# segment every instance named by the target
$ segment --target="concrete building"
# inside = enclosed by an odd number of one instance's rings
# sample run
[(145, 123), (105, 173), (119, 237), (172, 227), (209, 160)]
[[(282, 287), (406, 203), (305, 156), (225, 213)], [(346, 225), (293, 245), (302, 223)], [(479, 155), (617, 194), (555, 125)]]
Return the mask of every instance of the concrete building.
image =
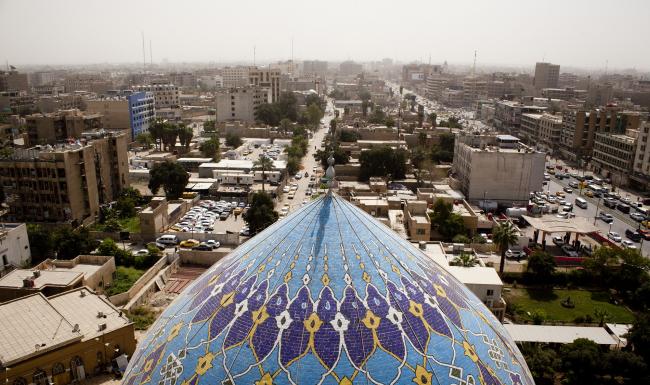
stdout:
[(560, 71), (560, 65), (553, 64), (544, 62), (537, 62), (535, 68), (535, 72), (533, 82), (534, 87), (538, 89), (549, 88), (557, 88), (558, 86)]
[(544, 147), (552, 150), (559, 144), (562, 127), (562, 116), (543, 113), (545, 114), (522, 114), (521, 119), (521, 126), (519, 132), (521, 137), (525, 138), (529, 144), (534, 145), (539, 148)]
[(594, 171), (611, 179), (615, 185), (628, 185), (628, 175), (632, 172), (634, 164), (636, 148), (637, 148), (636, 138), (628, 135), (596, 132), (591, 163)]
[(115, 358), (120, 366), (126, 366), (127, 360), (135, 352), (136, 343), (133, 323), (106, 298), (93, 293), (90, 289), (84, 287), (48, 298), (39, 293), (0, 304), (0, 338), (3, 342), (0, 347), (0, 382), (16, 385), (32, 384), (37, 385), (63, 385), (82, 382), (88, 375), (103, 371)]
[(519, 102), (504, 100), (496, 101), (494, 116), (494, 123), (496, 128), (500, 130), (504, 130), (514, 134), (518, 134), (521, 123), (521, 115), (525, 113), (534, 113), (541, 114), (548, 108), (534, 105), (526, 105)]
[[(215, 163), (204, 163), (200, 165), (198, 173), (200, 178), (212, 178), (223, 181), (226, 184), (237, 184), (237, 179), (240, 179), (239, 184), (249, 184), (245, 180), (251, 177), (253, 182), (262, 182), (262, 172), (258, 170), (253, 171), (253, 161), (244, 159), (224, 159)], [(266, 181), (279, 181), (286, 172), (286, 162), (281, 160), (273, 160), (273, 170), (266, 172)]]
[(339, 73), (342, 75), (347, 76), (356, 75), (360, 74), (363, 70), (363, 65), (359, 63), (357, 63), (353, 61), (348, 60), (348, 61), (341, 62), (339, 66)]
[(150, 126), (154, 122), (156, 117), (155, 110), (155, 100), (153, 92), (135, 92), (129, 95), (120, 97), (108, 97), (88, 100), (86, 101), (87, 111), (99, 113), (103, 115), (104, 119), (104, 128), (115, 130), (128, 130), (130, 134), (130, 141), (134, 141), (138, 134), (148, 131)]
[(454, 108), (463, 107), (465, 103), (464, 91), (455, 89), (446, 88), (440, 93), (439, 101), (446, 106)]
[(519, 139), (509, 135), (481, 136), (468, 136), (456, 137), (453, 167), (454, 178), (458, 181), (461, 191), (471, 203), (483, 202), (487, 200), (506, 205), (527, 202), (531, 191), (541, 191), (545, 164), (545, 154), (535, 151), (519, 142)]
[(197, 83), (197, 79), (194, 73), (188, 72), (173, 72), (168, 75), (169, 83), (173, 84), (179, 87), (188, 88), (192, 89), (196, 87)]
[(9, 71), (0, 71), (0, 91), (29, 91), (29, 87), (28, 76), (24, 73), (20, 73), (13, 69)]
[(133, 90), (140, 92), (149, 92), (153, 93), (156, 110), (165, 108), (178, 109), (180, 106), (180, 92), (177, 85), (171, 84), (154, 83), (150, 85), (145, 85), (135, 86)]
[(312, 60), (306, 60), (302, 62), (302, 76), (309, 77), (318, 77), (325, 78), (328, 68), (328, 61)]
[(111, 285), (116, 268), (113, 256), (81, 255), (69, 260), (46, 260), (31, 269), (14, 269), (0, 279), (0, 302), (16, 299), (40, 292), (47, 297), (84, 286), (101, 293)]
[(77, 91), (83, 91), (99, 93), (100, 94), (114, 88), (114, 86), (112, 82), (103, 78), (102, 76), (95, 74), (76, 74), (68, 77), (64, 80), (65, 92), (70, 93)]
[(56, 79), (55, 73), (47, 71), (37, 71), (39, 72), (34, 72), (29, 75), (29, 82), (32, 87), (35, 87), (54, 83)]
[(425, 94), (428, 98), (432, 99), (437, 100), (441, 97), (442, 92), (446, 89), (449, 82), (448, 78), (438, 74), (434, 74), (426, 78), (426, 83)]
[(56, 112), (60, 110), (68, 110), (73, 109), (86, 110), (86, 104), (84, 98), (80, 95), (75, 93), (69, 94), (60, 94), (53, 96), (42, 96), (37, 99), (35, 107), (39, 113), (49, 113)]
[(412, 241), (429, 241), (431, 238), (431, 223), (427, 213), (427, 209), (428, 205), (426, 201), (417, 200), (415, 201), (408, 201), (405, 206), (404, 211), (404, 222), (406, 229), (409, 233), (410, 239)]
[(280, 78), (281, 80), (281, 72), (279, 69), (267, 68), (252, 68), (249, 72), (249, 85), (260, 88), (267, 91), (268, 101), (270, 103), (279, 102), (281, 90)]
[(479, 79), (475, 77), (471, 77), (463, 80), (463, 106), (472, 106), (477, 100), (484, 99), (488, 97), (487, 88), (487, 82)]
[(103, 116), (98, 113), (87, 113), (74, 109), (72, 110), (66, 110), (45, 114), (33, 114), (25, 117), (29, 145), (46, 144), (54, 144), (66, 141), (72, 138), (79, 138), (83, 132), (101, 129), (103, 126)]
[(497, 271), (493, 267), (477, 266), (470, 267), (454, 266), (447, 266), (445, 269), (460, 281), (482, 301), (494, 313), (497, 318), (502, 319), (505, 314), (506, 304), (502, 297), (503, 283), (498, 275)]
[[(633, 171), (630, 175), (630, 182), (640, 189), (645, 190), (650, 189), (650, 122), (644, 121), (635, 134), (637, 141), (634, 159)], [(633, 130), (628, 131), (632, 132)]]
[(542, 114), (525, 113), (521, 115), (519, 135), (519, 138), (529, 143), (534, 143), (538, 140), (539, 136), (539, 131), (540, 121)]
[(242, 87), (238, 88), (233, 88), (223, 89), (217, 92), (215, 97), (216, 103), (216, 122), (238, 121), (247, 122), (255, 122), (255, 111), (259, 105), (267, 102), (268, 98), (267, 91), (259, 87)]
[(10, 156), (0, 160), (0, 182), (4, 186), (9, 206), (8, 219), (14, 221), (69, 223), (75, 224), (90, 223), (99, 212), (100, 204), (114, 201), (121, 190), (128, 186), (128, 171), (127, 136), (121, 133), (98, 132), (92, 140), (83, 139), (74, 144), (61, 144), (54, 146), (40, 146), (27, 149), (18, 149)]
[(2, 276), (4, 271), (14, 268), (28, 266), (31, 261), (31, 251), (27, 231), (27, 227), (25, 223), (0, 223), (0, 276)]
[(221, 74), (223, 81), (223, 87), (226, 88), (244, 87), (249, 86), (249, 72), (251, 69), (251, 67), (245, 66), (237, 66), (235, 67), (226, 67), (221, 70)]

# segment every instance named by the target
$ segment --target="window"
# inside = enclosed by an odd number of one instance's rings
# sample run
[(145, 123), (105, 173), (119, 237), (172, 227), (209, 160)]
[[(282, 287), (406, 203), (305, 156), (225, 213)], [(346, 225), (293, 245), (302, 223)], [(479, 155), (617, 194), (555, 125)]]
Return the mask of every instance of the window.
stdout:
[(58, 362), (54, 364), (52, 368), (52, 374), (53, 376), (65, 373), (65, 368), (63, 364), (59, 362)]
[(22, 377), (18, 377), (13, 381), (13, 385), (27, 385), (27, 381)]
[(425, 235), (426, 233), (425, 229), (421, 228), (417, 228), (419, 229), (416, 229), (416, 234), (419, 235)]
[(48, 381), (46, 372), (42, 369), (38, 369), (34, 372), (33, 377), (33, 383), (37, 385), (48, 385)]
[(487, 292), (487, 296), (491, 297), (492, 296), (494, 295), (494, 290), (492, 289), (488, 289)]

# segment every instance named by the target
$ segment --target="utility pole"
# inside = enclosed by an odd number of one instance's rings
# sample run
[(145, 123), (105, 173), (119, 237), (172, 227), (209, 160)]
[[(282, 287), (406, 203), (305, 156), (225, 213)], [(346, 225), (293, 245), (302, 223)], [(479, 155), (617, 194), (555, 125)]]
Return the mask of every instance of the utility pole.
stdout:
[(142, 45), (143, 63), (143, 72), (146, 72), (146, 57), (145, 46), (144, 33), (145, 32), (141, 31)]
[(256, 64), (256, 47), (254, 44), (253, 51), (253, 66), (257, 65)]
[(150, 69), (153, 65), (152, 52), (152, 42), (151, 40), (149, 41), (150, 45), (149, 43), (150, 53)]

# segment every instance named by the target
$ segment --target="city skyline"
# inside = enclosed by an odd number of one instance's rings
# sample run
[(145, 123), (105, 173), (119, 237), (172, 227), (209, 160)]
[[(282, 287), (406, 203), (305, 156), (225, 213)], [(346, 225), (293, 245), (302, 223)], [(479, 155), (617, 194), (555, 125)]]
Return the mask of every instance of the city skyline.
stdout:
[[(323, 6), (292, 2), (245, 4), (216, 4), (200, 1), (191, 2), (183, 13), (172, 2), (113, 2), (107, 7), (98, 2), (48, 2), (32, 1), (3, 1), (0, 6), (0, 33), (9, 37), (20, 28), (21, 39), (3, 39), (1, 61), (13, 65), (63, 65), (111, 63), (137, 63), (143, 60), (143, 36), (146, 61), (182, 63), (254, 61), (259, 63), (290, 59), (306, 59), (372, 61), (386, 57), (403, 62), (417, 61), (439, 63), (471, 64), (477, 50), (477, 66), (506, 66), (532, 68), (535, 62), (546, 61), (572, 67), (594, 70), (635, 69), (641, 71), (650, 70), (650, 55), (629, 47), (642, 47), (650, 28), (643, 20), (650, 5), (640, 1), (628, 1), (604, 14), (601, 2), (550, 2), (536, 7), (524, 6), (512, 1), (501, 1), (496, 3), (456, 2), (449, 4), (416, 3), (411, 7), (398, 7), (388, 2), (353, 4), (335, 1)], [(589, 34), (585, 31), (625, 18), (626, 22), (626, 43), (621, 45), (618, 34)], [(428, 21), (421, 15), (433, 15)], [(64, 19), (51, 15), (66, 15)]]

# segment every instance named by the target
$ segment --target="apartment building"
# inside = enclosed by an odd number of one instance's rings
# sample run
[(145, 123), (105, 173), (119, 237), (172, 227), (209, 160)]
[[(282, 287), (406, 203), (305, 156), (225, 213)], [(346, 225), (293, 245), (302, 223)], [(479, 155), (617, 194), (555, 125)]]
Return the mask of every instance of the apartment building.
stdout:
[(621, 111), (617, 106), (609, 106), (607, 107), (590, 110), (578, 109), (571, 109), (564, 111), (562, 118), (563, 126), (561, 133), (560, 143), (562, 153), (567, 157), (571, 159), (577, 159), (591, 156), (596, 133), (606, 133), (623, 134), (628, 130), (637, 130), (641, 122), (640, 114), (635, 112)]
[(526, 105), (520, 102), (504, 100), (500, 100), (495, 105), (494, 122), (496, 129), (508, 131), (512, 133), (518, 133), (521, 125), (521, 118), (522, 114), (540, 114), (546, 111), (547, 107), (532, 105)]
[(31, 251), (27, 231), (27, 227), (25, 223), (0, 223), (0, 276), (4, 275), (4, 272), (10, 269), (26, 266), (31, 263)]
[(484, 80), (480, 80), (476, 78), (468, 78), (463, 81), (463, 100), (464, 98), (463, 106), (472, 106), (477, 100), (484, 99), (488, 97), (487, 88), (487, 82)]
[(0, 91), (29, 91), (29, 87), (28, 78), (27, 74), (21, 73), (13, 69), (8, 71), (0, 71)]
[(140, 133), (147, 132), (150, 126), (154, 122), (156, 117), (155, 110), (155, 98), (153, 92), (148, 92), (140, 91), (126, 96), (104, 97), (86, 101), (87, 111), (98, 113), (104, 115), (104, 128), (114, 130), (128, 130), (130, 141), (134, 141)]
[(535, 71), (533, 83), (534, 87), (538, 89), (549, 88), (557, 88), (558, 86), (560, 71), (560, 65), (557, 65), (545, 62), (538, 62), (535, 67)]
[(281, 73), (280, 69), (266, 68), (254, 68), (249, 71), (249, 85), (267, 90), (269, 104), (279, 101), (281, 90)]
[(339, 66), (339, 73), (342, 75), (347, 76), (356, 75), (360, 74), (363, 70), (363, 66), (362, 64), (351, 61), (347, 61), (341, 62)]
[(114, 88), (112, 82), (103, 78), (99, 75), (93, 74), (78, 74), (67, 77), (64, 81), (65, 92), (69, 93), (77, 91), (85, 91), (99, 93), (104, 93), (109, 90)]
[(500, 98), (504, 96), (507, 92), (507, 87), (506, 82), (499, 80), (486, 81), (486, 92), (488, 98)]
[(133, 87), (134, 91), (141, 92), (148, 92), (152, 93), (154, 97), (155, 110), (168, 108), (173, 109), (178, 109), (180, 106), (180, 92), (178, 86), (171, 84), (154, 83), (149, 85), (141, 85)]
[[(637, 141), (634, 159), (633, 171), (630, 175), (630, 182), (640, 189), (646, 190), (650, 189), (650, 122), (644, 121), (634, 135), (636, 137)], [(627, 132), (632, 132), (635, 130), (630, 130)]]
[(526, 113), (521, 115), (521, 121), (519, 133), (519, 138), (529, 143), (534, 143), (538, 140), (539, 136), (539, 132), (540, 120), (543, 114)]
[(551, 150), (559, 143), (562, 126), (562, 117), (558, 115), (554, 115), (546, 113), (540, 114), (531, 114), (527, 113), (521, 115), (521, 126), (519, 131), (520, 137), (525, 138), (527, 142), (538, 147), (545, 147)]
[(427, 213), (428, 206), (427, 201), (421, 200), (411, 200), (406, 203), (404, 210), (404, 222), (406, 229), (409, 233), (410, 239), (412, 241), (429, 241), (431, 238), (431, 223)]
[(75, 225), (91, 222), (98, 213), (100, 205), (115, 200), (122, 189), (128, 186), (128, 160), (127, 147), (128, 139), (125, 134), (98, 131), (81, 134), (87, 138), (72, 144), (58, 144), (54, 146), (38, 146), (27, 149), (18, 149), (10, 156), (0, 160), (0, 181), (3, 185), (9, 207), (8, 219), (12, 221), (68, 223)]
[(455, 89), (445, 88), (441, 93), (438, 100), (446, 106), (454, 108), (460, 107), (464, 106), (465, 100), (464, 91)]
[(195, 88), (197, 84), (197, 79), (195, 74), (190, 72), (173, 72), (168, 75), (169, 83), (173, 84), (179, 87), (190, 88)]
[(70, 94), (64, 93), (66, 94), (60, 94), (53, 96), (40, 96), (36, 102), (36, 107), (39, 112), (44, 113), (49, 113), (56, 112), (60, 110), (66, 110), (75, 109), (86, 110), (86, 105), (84, 99), (81, 95), (74, 93)]
[(438, 100), (441, 96), (442, 92), (446, 89), (449, 82), (448, 78), (438, 74), (435, 74), (428, 77), (426, 81), (425, 95), (431, 99)]
[(318, 77), (325, 78), (328, 68), (328, 61), (312, 60), (306, 60), (302, 62), (302, 76), (309, 77)]
[(259, 87), (241, 87), (224, 89), (217, 92), (215, 97), (216, 103), (216, 122), (238, 121), (247, 122), (255, 122), (255, 111), (259, 105), (268, 101), (268, 91)]
[(56, 79), (55, 73), (47, 71), (37, 71), (39, 72), (34, 72), (29, 75), (29, 82), (33, 87), (50, 84), (54, 83)]
[(628, 135), (597, 132), (595, 138), (592, 157), (591, 164), (595, 172), (610, 178), (615, 185), (628, 185), (628, 174), (633, 170), (635, 155), (637, 144), (636, 138)]
[(221, 70), (221, 74), (223, 81), (223, 87), (228, 88), (245, 87), (249, 85), (249, 73), (252, 67), (242, 66), (235, 67), (226, 67)]
[(79, 138), (83, 132), (99, 129), (103, 127), (103, 115), (93, 112), (89, 113), (80, 111), (76, 109), (65, 110), (52, 113), (42, 114), (32, 114), (25, 117), (26, 127), (28, 137), (29, 145), (33, 146), (39, 144), (53, 144), (68, 140), (72, 138)]
[(521, 143), (518, 138), (508, 135), (488, 135), (484, 136), (472, 135), (456, 137), (453, 166), (453, 178), (459, 183), (460, 189), (465, 195), (467, 200), (473, 203), (482, 202), (486, 200), (508, 205), (527, 202), (531, 191), (539, 191), (542, 187), (545, 164), (545, 154), (537, 151)]

